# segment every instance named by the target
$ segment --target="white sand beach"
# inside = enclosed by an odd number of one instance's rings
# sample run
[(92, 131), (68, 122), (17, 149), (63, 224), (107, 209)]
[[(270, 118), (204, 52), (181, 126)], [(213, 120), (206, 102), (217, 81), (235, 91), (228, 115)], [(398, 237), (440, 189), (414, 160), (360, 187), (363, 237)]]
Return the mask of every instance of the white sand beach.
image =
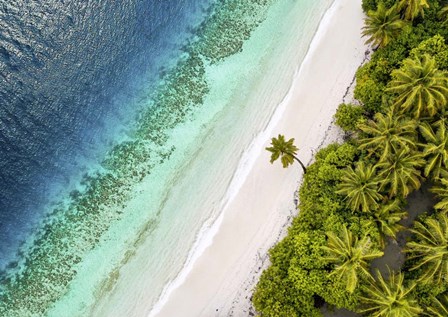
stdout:
[(305, 162), (311, 162), (313, 153), (323, 144), (328, 144), (337, 138), (337, 129), (331, 129), (332, 120), (338, 104), (342, 102), (348, 86), (352, 83), (356, 70), (365, 57), (366, 47), (360, 33), (364, 18), (361, 8), (361, 0), (337, 0), (325, 14), (305, 59), (291, 84), (291, 88), (283, 103), (279, 106), (265, 131), (255, 138), (251, 155), (257, 154), (255, 161), (238, 191), (227, 204), (214, 226), (216, 233), (212, 242), (196, 260), (189, 271), (178, 279), (179, 286), (164, 296), (150, 316), (249, 316), (250, 296), (263, 266), (267, 265), (267, 250), (284, 235), (292, 215), (296, 214), (294, 199), (294, 193), (299, 185), (302, 173), (298, 165), (284, 170), (279, 162), (273, 165), (269, 164), (269, 153), (263, 149), (269, 145), (270, 138), (280, 133), (289, 138), (294, 137), (299, 148), (299, 157)]

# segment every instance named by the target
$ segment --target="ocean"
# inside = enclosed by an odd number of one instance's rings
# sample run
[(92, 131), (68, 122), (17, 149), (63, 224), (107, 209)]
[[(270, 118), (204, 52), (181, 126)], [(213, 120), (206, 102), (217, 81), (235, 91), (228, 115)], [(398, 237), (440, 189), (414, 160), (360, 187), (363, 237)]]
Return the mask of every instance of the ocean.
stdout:
[[(287, 91), (295, 71), (303, 58), (324, 12), (331, 5), (332, 0), (202, 0), (56, 1), (36, 2), (3, 0), (0, 7), (0, 197), (0, 316), (134, 316), (132, 302), (147, 302), (146, 315), (191, 257), (193, 246), (201, 245), (203, 234), (222, 210), (238, 163), (254, 136), (262, 130)], [(125, 292), (126, 300), (118, 301)]]

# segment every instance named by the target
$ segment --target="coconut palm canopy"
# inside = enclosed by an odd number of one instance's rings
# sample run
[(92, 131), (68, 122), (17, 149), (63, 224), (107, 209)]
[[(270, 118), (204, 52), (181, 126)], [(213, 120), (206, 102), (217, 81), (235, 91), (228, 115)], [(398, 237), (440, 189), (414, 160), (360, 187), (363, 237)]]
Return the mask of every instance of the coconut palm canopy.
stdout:
[(419, 152), (413, 152), (406, 149), (402, 149), (397, 154), (391, 154), (383, 161), (378, 163), (377, 166), (379, 170), (379, 176), (382, 180), (380, 189), (389, 191), (390, 197), (398, 196), (404, 198), (408, 196), (413, 190), (420, 188), (422, 179), (419, 168), (425, 164), (425, 161)]
[(423, 153), (427, 161), (424, 172), (426, 176), (432, 175), (435, 178), (440, 178), (443, 171), (448, 168), (448, 136), (446, 120), (440, 120), (432, 125), (426, 122), (422, 123), (419, 128), (422, 136), (427, 141), (421, 145)]
[(404, 17), (408, 20), (413, 20), (420, 15), (424, 17), (424, 9), (428, 9), (429, 7), (427, 0), (400, 0), (398, 6), (401, 11), (402, 9), (404, 13)]
[(422, 222), (416, 222), (412, 231), (417, 238), (407, 244), (407, 251), (410, 255), (410, 259), (416, 259), (416, 263), (410, 270), (421, 270), (422, 274), (419, 281), (429, 283), (433, 282), (438, 283), (446, 283), (448, 280), (448, 216), (445, 212), (435, 218), (431, 217)]
[(387, 157), (398, 152), (401, 149), (416, 149), (417, 124), (416, 121), (396, 114), (391, 110), (384, 114), (378, 112), (375, 116), (375, 120), (367, 123), (359, 125), (360, 130), (366, 134), (366, 135), (359, 140), (361, 150), (366, 148), (370, 155), (374, 154), (380, 156), (380, 161), (383, 161)]
[(287, 142), (284, 135), (279, 134), (277, 138), (273, 137), (271, 140), (271, 147), (266, 147), (267, 151), (271, 152), (271, 156), (270, 161), (271, 164), (280, 158), (281, 161), (284, 168), (288, 167), (288, 166), (293, 164), (295, 159), (301, 166), (305, 173), (307, 168), (305, 166), (296, 155), (296, 154), (299, 149), (298, 147), (294, 145), (294, 138), (290, 138)]
[[(263, 316), (322, 316), (322, 302), (330, 307), (341, 308), (362, 316), (377, 317), (448, 317), (448, 49), (448, 0), (362, 0), (362, 7), (365, 14), (365, 25), (361, 32), (370, 46), (363, 63), (356, 73), (354, 83), (348, 89), (353, 95), (343, 99), (334, 117), (336, 123), (344, 132), (343, 141), (328, 145), (317, 152), (298, 192), (297, 206), (298, 212), (286, 237), (270, 252), (271, 266), (264, 272), (254, 297), (258, 313)], [(395, 268), (396, 272), (387, 271), (387, 266)], [(345, 7), (354, 1), (344, 0)]]
[(365, 236), (361, 239), (354, 235), (344, 226), (339, 236), (332, 232), (327, 233), (328, 243), (323, 249), (327, 252), (327, 256), (323, 259), (336, 265), (334, 271), (329, 275), (336, 275), (338, 279), (346, 282), (346, 288), (348, 292), (353, 293), (357, 285), (360, 276), (371, 278), (368, 268), (369, 261), (382, 256), (384, 253), (373, 248), (369, 237)]
[[(435, 204), (434, 208), (441, 211), (445, 213), (448, 212), (448, 179), (445, 177), (437, 180), (437, 183), (431, 188), (431, 192), (433, 192), (439, 200), (440, 201)], [(447, 173), (442, 171), (443, 175)]]
[(447, 5), (441, 9), (438, 15), (439, 17), (443, 22), (443, 23), (447, 23), (448, 21), (448, 5)]
[(423, 115), (433, 116), (444, 109), (447, 104), (448, 96), (448, 72), (438, 70), (435, 59), (428, 54), (424, 54), (421, 58), (418, 57), (413, 59), (409, 58), (404, 60), (402, 68), (392, 71), (392, 80), (387, 91), (397, 94), (396, 95), (394, 106), (398, 107), (404, 112), (411, 112), (415, 118), (419, 118)]
[(379, 47), (383, 47), (390, 43), (392, 40), (397, 38), (406, 24), (401, 18), (396, 6), (387, 9), (384, 3), (380, 2), (376, 11), (369, 11), (365, 20), (365, 25), (362, 30), (362, 37), (368, 37), (366, 44), (372, 44)]
[(402, 273), (394, 274), (389, 271), (389, 279), (384, 279), (378, 269), (376, 273), (377, 277), (376, 281), (369, 281), (369, 285), (362, 287), (365, 295), (360, 298), (364, 306), (362, 310), (363, 313), (368, 313), (368, 316), (375, 317), (418, 317), (423, 311), (419, 306), (417, 302), (412, 295), (412, 291), (415, 287), (415, 284), (405, 287), (404, 282), (404, 276)]
[(381, 207), (373, 212), (373, 218), (377, 226), (379, 231), (383, 237), (387, 236), (395, 239), (397, 233), (406, 228), (399, 223), (399, 222), (407, 216), (407, 212), (402, 209), (400, 205), (400, 200), (396, 199), (386, 204), (382, 204)]
[(430, 316), (437, 317), (444, 317), (448, 316), (448, 294), (443, 294), (438, 298), (433, 298), (432, 304), (427, 309), (429, 313), (428, 315)]
[(371, 165), (367, 165), (361, 162), (355, 168), (349, 167), (345, 170), (338, 188), (337, 193), (346, 196), (347, 204), (351, 209), (353, 211), (362, 210), (364, 213), (379, 208), (379, 201), (382, 197), (382, 195), (378, 193), (378, 186), (380, 179), (376, 174), (375, 168)]

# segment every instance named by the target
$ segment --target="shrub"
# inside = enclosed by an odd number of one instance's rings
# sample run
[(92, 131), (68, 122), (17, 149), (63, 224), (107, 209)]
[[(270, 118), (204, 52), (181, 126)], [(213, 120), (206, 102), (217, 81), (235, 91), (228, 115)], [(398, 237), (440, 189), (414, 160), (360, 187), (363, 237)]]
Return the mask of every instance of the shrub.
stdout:
[(435, 35), (429, 39), (422, 42), (415, 48), (411, 50), (410, 55), (413, 58), (422, 56), (424, 54), (428, 54), (434, 57), (437, 63), (438, 68), (444, 70), (448, 69), (448, 45), (445, 44), (444, 38), (440, 35)]
[(371, 10), (375, 11), (377, 8), (379, 2), (383, 2), (386, 6), (388, 8), (389, 8), (397, 1), (393, 0), (362, 0), (362, 7), (363, 11), (367, 13), (370, 9)]
[(364, 122), (365, 122), (364, 112), (363, 107), (350, 104), (343, 104), (345, 103), (339, 105), (335, 115), (336, 123), (337, 125), (347, 132), (356, 130), (358, 124)]

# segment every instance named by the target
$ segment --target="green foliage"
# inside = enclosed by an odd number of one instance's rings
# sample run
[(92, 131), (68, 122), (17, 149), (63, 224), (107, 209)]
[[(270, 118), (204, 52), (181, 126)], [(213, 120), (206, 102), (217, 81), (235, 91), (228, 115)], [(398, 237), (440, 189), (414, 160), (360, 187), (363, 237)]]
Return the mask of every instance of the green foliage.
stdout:
[(294, 157), (299, 149), (294, 144), (294, 137), (286, 141), (284, 135), (279, 134), (277, 138), (273, 137), (271, 140), (271, 147), (266, 147), (267, 151), (271, 152), (271, 156), (270, 161), (271, 164), (280, 158), (283, 166), (285, 168), (294, 163)]
[(434, 208), (441, 211), (445, 213), (448, 211), (448, 179), (445, 177), (437, 180), (436, 184), (431, 188), (431, 192), (433, 192), (439, 200), (435, 205)]
[(390, 86), (387, 90), (396, 94), (394, 105), (407, 113), (411, 112), (415, 118), (419, 118), (423, 115), (433, 116), (437, 113), (443, 110), (447, 103), (448, 99), (448, 73), (437, 69), (437, 66), (434, 58), (425, 53), (422, 57), (411, 58), (403, 60), (403, 66), (399, 69), (393, 71)]
[(333, 144), (320, 151), (316, 155), (316, 162), (309, 167), (307, 174), (300, 189), (300, 212), (297, 219), (302, 229), (306, 229), (321, 228), (329, 216), (345, 210), (345, 205), (341, 196), (336, 194), (336, 188), (343, 173), (342, 169), (350, 164), (354, 161), (357, 150), (355, 146), (346, 143), (342, 145)]
[(393, 40), (397, 39), (402, 30), (406, 26), (406, 22), (400, 19), (400, 15), (395, 5), (388, 9), (381, 1), (378, 5), (376, 10), (369, 10), (367, 13), (367, 17), (365, 20), (365, 25), (363, 28), (362, 35), (368, 37), (366, 44), (372, 44), (378, 47), (383, 47), (387, 45)]
[(419, 280), (425, 283), (447, 284), (448, 278), (448, 218), (447, 214), (441, 214), (436, 217), (429, 217), (423, 222), (416, 222), (412, 231), (415, 236), (414, 240), (407, 243), (407, 251), (410, 255), (410, 259), (416, 259), (417, 261), (410, 271), (419, 270), (421, 273)]
[(295, 235), (290, 235), (273, 248), (270, 252), (272, 265), (265, 271), (264, 271), (255, 291), (253, 301), (257, 310), (265, 316), (320, 316), (320, 312), (314, 307), (314, 302), (313, 295), (323, 290), (325, 282), (325, 276), (322, 246), (325, 244), (325, 237), (322, 233), (309, 231), (299, 233)]
[[(365, 106), (367, 111), (372, 113), (382, 111), (385, 107), (383, 104), (390, 100), (390, 93), (384, 92), (384, 90), (391, 78), (391, 72), (400, 66), (403, 60), (408, 57), (411, 51), (415, 48), (419, 47), (414, 53), (423, 52), (433, 55), (439, 65), (439, 69), (446, 69), (446, 58), (447, 52), (439, 38), (434, 36), (440, 35), (443, 39), (448, 37), (448, 28), (438, 21), (426, 19), (423, 22), (414, 26), (405, 26), (397, 39), (390, 43), (385, 47), (374, 52), (369, 62), (358, 69), (356, 76), (355, 98), (361, 101)], [(422, 41), (429, 41), (423, 44)]]
[(421, 42), (418, 46), (410, 51), (410, 57), (415, 59), (426, 54), (430, 55), (435, 59), (438, 69), (443, 70), (448, 69), (448, 46), (445, 42), (445, 39), (440, 35), (438, 34), (426, 40)]
[(420, 132), (426, 142), (421, 145), (423, 154), (427, 161), (424, 172), (426, 176), (432, 175), (435, 178), (440, 178), (443, 171), (448, 168), (448, 135), (447, 126), (445, 120), (439, 120), (431, 126), (429, 123), (425, 122), (420, 125)]
[(365, 13), (366, 13), (371, 10), (376, 10), (377, 4), (377, 0), (362, 0), (362, 8)]
[(448, 294), (444, 294), (438, 297), (433, 297), (433, 300), (431, 304), (427, 309), (429, 317), (430, 316), (439, 317), (443, 317), (448, 316)]
[(357, 147), (350, 143), (345, 143), (343, 144), (332, 144), (321, 150), (316, 154), (316, 165), (322, 164), (325, 165), (327, 164), (334, 165), (339, 168), (347, 166), (354, 162), (355, 159), (358, 152)]
[(368, 212), (372, 210), (378, 209), (379, 205), (378, 203), (382, 196), (378, 191), (380, 180), (376, 174), (375, 167), (370, 165), (365, 165), (363, 161), (360, 161), (354, 170), (350, 165), (341, 177), (341, 182), (338, 186), (337, 193), (346, 196), (347, 204), (352, 211), (356, 211), (360, 210), (364, 212)]
[[(381, 111), (382, 107), (382, 103), (383, 95), (386, 85), (382, 82), (378, 80), (374, 76), (374, 71), (373, 69), (376, 65), (373, 63), (368, 63), (363, 66), (359, 68), (356, 74), (356, 81), (357, 83), (355, 88), (354, 93), (355, 98), (361, 101), (364, 105), (367, 111), (373, 113)], [(383, 69), (378, 70), (382, 71)]]
[(380, 272), (377, 270), (377, 278), (376, 282), (370, 282), (369, 286), (363, 288), (365, 295), (360, 298), (364, 305), (362, 312), (370, 314), (367, 316), (378, 317), (398, 317), (402, 316), (411, 317), (418, 317), (423, 311), (418, 304), (413, 295), (412, 292), (415, 287), (415, 284), (411, 284), (410, 286), (406, 286), (404, 282), (404, 276), (402, 273), (394, 274), (390, 272), (388, 280), (384, 279)]
[[(436, 35), (440, 35), (446, 39), (448, 34), (448, 29), (446, 26), (446, 24), (434, 17), (432, 20), (427, 18), (420, 23), (414, 26), (410, 35), (409, 40), (414, 44), (412, 48), (417, 47), (422, 41), (427, 40)], [(432, 12), (432, 16), (433, 15), (437, 16), (437, 12)]]
[(404, 17), (408, 20), (413, 20), (420, 15), (420, 16), (424, 17), (425, 8), (426, 9), (430, 8), (427, 0), (400, 0), (398, 4), (398, 7), (403, 11), (404, 15)]
[(257, 310), (265, 316), (320, 316), (319, 310), (314, 307), (314, 297), (319, 296), (327, 299), (330, 303), (341, 306), (348, 305), (355, 307), (357, 302), (356, 295), (347, 294), (344, 285), (328, 276), (327, 271), (328, 261), (325, 260), (323, 247), (326, 243), (326, 237), (324, 229), (337, 229), (346, 226), (344, 216), (340, 216), (340, 212), (344, 212), (345, 207), (340, 198), (335, 192), (336, 185), (344, 167), (353, 163), (357, 153), (356, 147), (348, 143), (341, 145), (333, 144), (320, 151), (316, 155), (316, 162), (309, 167), (300, 191), (300, 214), (294, 220), (287, 237), (274, 247), (270, 252), (270, 257), (272, 264), (262, 275), (255, 291), (253, 301)]
[(377, 227), (375, 223), (369, 220), (369, 214), (365, 213), (357, 213), (356, 215), (352, 214), (348, 221), (349, 223), (349, 228), (352, 233), (358, 236), (363, 236), (368, 235), (371, 239), (373, 245), (376, 248), (381, 246), (381, 239), (380, 232)]
[(407, 23), (400, 19), (400, 15), (395, 5), (388, 9), (381, 1), (376, 10), (367, 12), (367, 18), (364, 20), (365, 24), (362, 30), (362, 36), (367, 36), (368, 38), (366, 42), (368, 44), (372, 44), (378, 47), (383, 47), (399, 37), (401, 32)]
[(362, 8), (365, 13), (366, 13), (370, 10), (376, 10), (379, 3), (383, 2), (386, 6), (388, 8), (392, 7), (395, 4), (396, 0), (362, 0)]
[(395, 239), (398, 232), (405, 228), (400, 223), (401, 220), (407, 216), (407, 212), (404, 211), (401, 206), (401, 202), (397, 199), (392, 201), (382, 205), (378, 210), (374, 211), (373, 215), (373, 219), (379, 231), (383, 237), (387, 236)]
[(365, 124), (360, 124), (359, 127), (365, 134), (365, 136), (359, 139), (360, 149), (366, 149), (370, 155), (373, 155), (383, 161), (388, 157), (395, 154), (402, 149), (416, 149), (416, 134), (417, 124), (414, 120), (401, 116), (394, 115), (393, 111), (388, 111), (387, 114), (377, 113), (375, 115), (375, 119)]
[(312, 292), (307, 293), (298, 291), (294, 288), (293, 284), (289, 279), (287, 274), (283, 273), (281, 269), (273, 263), (268, 269), (264, 271), (255, 289), (252, 301), (258, 312), (264, 316), (273, 317), (306, 316), (321, 317), (319, 310), (314, 307), (314, 300)]
[(448, 5), (447, 5), (441, 9), (438, 14), (438, 16), (442, 21), (444, 24), (448, 23)]
[(414, 190), (420, 188), (422, 177), (419, 169), (423, 166), (425, 162), (420, 152), (412, 152), (407, 149), (403, 149), (396, 153), (387, 156), (385, 160), (377, 164), (379, 171), (379, 175), (382, 179), (380, 190), (386, 189), (389, 193), (389, 197), (396, 197), (405, 198)]
[(335, 268), (329, 275), (329, 277), (336, 276), (338, 281), (343, 281), (346, 289), (349, 293), (353, 293), (358, 285), (359, 278), (371, 278), (368, 268), (369, 261), (382, 256), (384, 253), (374, 249), (369, 237), (365, 236), (361, 239), (354, 235), (345, 227), (342, 228), (340, 236), (332, 232), (327, 232), (328, 244), (322, 248), (327, 254), (323, 259), (331, 263), (335, 264)]
[[(322, 298), (324, 298), (326, 303), (333, 306), (337, 308), (344, 308), (355, 312), (360, 303), (359, 299), (361, 292), (358, 286), (352, 294), (346, 290), (346, 281), (339, 279), (337, 275), (327, 276), (328, 281), (327, 286), (324, 293), (322, 293)], [(365, 279), (361, 279), (358, 284), (362, 285), (365, 283)]]
[(345, 131), (353, 131), (357, 129), (357, 125), (361, 123), (365, 122), (364, 109), (360, 106), (349, 104), (342, 103), (339, 106), (335, 114), (336, 124), (340, 127)]
[[(333, 144), (319, 151), (315, 156), (315, 162), (308, 168), (299, 192), (299, 212), (288, 232), (288, 236), (270, 251), (271, 265), (262, 275), (254, 295), (254, 306), (264, 316), (321, 316), (319, 309), (315, 307), (322, 299), (330, 306), (363, 312), (368, 316), (384, 317), (447, 316), (448, 236), (448, 146), (445, 121), (448, 95), (448, 52), (447, 1), (434, 0), (362, 0), (363, 9), (370, 14), (364, 31), (374, 45), (384, 46), (373, 51), (368, 62), (357, 70), (354, 95), (363, 105), (340, 104), (335, 116), (336, 122), (343, 130), (352, 132), (352, 139), (341, 145)], [(371, 259), (382, 254), (381, 249), (403, 230), (407, 214), (403, 209), (406, 196), (420, 187), (423, 177), (423, 167), (425, 177), (431, 177), (434, 184), (431, 190), (439, 200), (435, 205), (435, 215), (420, 214), (407, 244), (408, 256), (402, 271), (385, 279), (379, 272), (376, 281), (369, 277)], [(411, 21), (404, 23), (391, 8), (400, 4), (401, 16)]]
[(399, 67), (403, 59), (407, 58), (411, 49), (415, 47), (421, 42), (421, 38), (427, 36), (426, 34), (419, 36), (415, 35), (415, 28), (406, 23), (397, 39), (382, 49), (375, 51), (370, 62), (376, 64), (375, 69), (374, 78), (385, 83), (390, 80), (390, 75), (391, 71)]
[(286, 168), (294, 163), (294, 160), (298, 162), (301, 166), (305, 174), (306, 173), (306, 169), (303, 163), (297, 158), (296, 154), (299, 148), (294, 145), (294, 137), (286, 141), (284, 135), (279, 134), (277, 138), (273, 137), (271, 140), (271, 147), (264, 148), (271, 153), (270, 163), (271, 164), (280, 158), (283, 168)]

